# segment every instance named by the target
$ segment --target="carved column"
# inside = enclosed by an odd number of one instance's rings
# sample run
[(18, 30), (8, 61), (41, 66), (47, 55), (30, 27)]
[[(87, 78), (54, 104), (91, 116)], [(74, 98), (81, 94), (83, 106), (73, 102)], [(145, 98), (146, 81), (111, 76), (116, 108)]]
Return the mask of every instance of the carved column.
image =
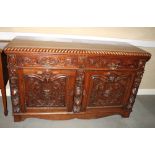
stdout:
[(15, 113), (19, 113), (20, 111), (19, 97), (18, 88), (18, 79), (16, 67), (16, 56), (14, 55), (10, 55), (8, 56), (8, 60), (9, 76), (10, 81), (11, 93), (11, 97), (13, 108), (13, 112)]
[(81, 108), (83, 94), (83, 90), (84, 78), (84, 71), (82, 70), (78, 70), (77, 73), (76, 83), (75, 90), (74, 101), (73, 112), (76, 113), (80, 112)]
[(140, 84), (143, 76), (145, 64), (147, 62), (144, 60), (140, 60), (139, 63), (139, 67), (138, 65), (139, 69), (136, 74), (134, 82), (132, 88), (131, 94), (126, 108), (129, 110), (131, 110), (134, 104), (135, 100), (138, 90)]

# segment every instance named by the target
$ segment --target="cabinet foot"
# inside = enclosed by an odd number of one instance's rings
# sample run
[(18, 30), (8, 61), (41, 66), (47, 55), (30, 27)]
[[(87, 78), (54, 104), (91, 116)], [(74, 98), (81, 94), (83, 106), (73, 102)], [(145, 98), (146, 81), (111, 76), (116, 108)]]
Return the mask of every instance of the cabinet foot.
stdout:
[(6, 117), (8, 115), (8, 111), (5, 111), (4, 114)]
[(25, 118), (23, 118), (23, 117), (18, 115), (14, 115), (14, 122), (20, 122), (25, 120)]
[(131, 112), (126, 111), (128, 112), (124, 112), (120, 115), (124, 118), (129, 118)]

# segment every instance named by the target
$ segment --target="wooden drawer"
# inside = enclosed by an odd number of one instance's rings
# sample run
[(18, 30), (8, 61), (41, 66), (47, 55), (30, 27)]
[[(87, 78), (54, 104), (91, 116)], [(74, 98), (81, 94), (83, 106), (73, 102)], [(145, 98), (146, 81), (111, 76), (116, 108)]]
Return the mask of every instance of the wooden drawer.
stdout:
[(17, 58), (17, 65), (20, 67), (43, 67), (60, 68), (64, 67), (67, 68), (71, 68), (75, 69), (80, 68), (84, 68), (98, 70), (98, 69), (107, 70), (121, 70), (125, 69), (134, 70), (140, 68), (142, 64), (144, 66), (146, 60), (144, 59), (139, 59), (135, 57), (133, 58), (128, 57), (128, 59), (125, 58), (121, 56), (116, 57), (98, 56), (86, 56), (64, 55), (53, 55), (47, 54), (49, 55), (44, 54), (44, 55), (33, 54), (29, 56), (25, 55), (19, 55)]
[(136, 58), (137, 57), (133, 58), (130, 57), (126, 58), (125, 58), (121, 56), (116, 57), (102, 56), (103, 57), (99, 56), (91, 56), (87, 57), (87, 59), (86, 68), (92, 68), (96, 70), (100, 69), (105, 70), (134, 70), (139, 68), (143, 63), (144, 65), (145, 60)]
[(34, 54), (29, 55), (31, 56), (23, 55), (19, 55), (17, 58), (17, 65), (20, 67), (43, 67), (60, 68), (64, 67), (67, 68), (77, 68), (78, 66), (78, 58), (73, 56), (63, 55), (49, 55), (51, 54), (45, 55), (47, 54), (42, 55)]

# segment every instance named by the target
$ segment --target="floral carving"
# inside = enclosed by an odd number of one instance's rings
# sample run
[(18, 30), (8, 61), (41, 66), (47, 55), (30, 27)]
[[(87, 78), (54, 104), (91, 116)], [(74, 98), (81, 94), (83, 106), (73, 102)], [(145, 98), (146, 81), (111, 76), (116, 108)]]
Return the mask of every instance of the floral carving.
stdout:
[(44, 58), (40, 58), (38, 61), (39, 64), (42, 65), (48, 66), (49, 65), (56, 65), (60, 62), (59, 61), (56, 57), (42, 57)]
[(139, 68), (144, 69), (146, 61), (145, 59), (141, 59), (140, 61), (139, 59), (139, 65), (138, 63), (139, 67)]
[(69, 56), (64, 56), (57, 55), (53, 56), (42, 56), (44, 57), (37, 56), (33, 57), (29, 56), (30, 57), (24, 56), (17, 57), (17, 65), (20, 66), (38, 66), (62, 67), (66, 66), (67, 67), (76, 67), (83, 68), (87, 67), (96, 68), (106, 68), (111, 70), (122, 69), (133, 69), (144, 68), (146, 60), (145, 59), (141, 59), (140, 61), (136, 59), (131, 59), (127, 60), (121, 59), (112, 59), (100, 57), (95, 57), (81, 56), (77, 57)]
[(65, 100), (66, 84), (66, 80), (67, 76), (57, 74), (57, 75), (52, 74), (52, 73), (47, 70), (47, 71), (34, 74), (25, 75), (25, 79), (26, 91), (26, 103), (28, 107), (64, 107), (65, 105)]
[(126, 88), (126, 84), (130, 77), (130, 75), (129, 74), (119, 73), (114, 73), (108, 72), (103, 75), (95, 75), (91, 77), (92, 82), (92, 86), (90, 96), (89, 106), (110, 106), (121, 105), (123, 100), (123, 98), (125, 94)]
[(133, 86), (132, 88), (130, 97), (127, 105), (127, 109), (131, 109), (132, 108), (135, 101), (136, 96), (138, 91), (139, 86), (141, 82), (141, 80), (143, 76), (144, 70), (139, 70), (136, 74), (136, 75)]
[(13, 108), (13, 112), (15, 113), (19, 113), (20, 111), (19, 95), (18, 90), (18, 77), (16, 67), (16, 56), (14, 55), (8, 55), (8, 63), (9, 73), (10, 81), (11, 93), (11, 97)]
[(134, 69), (138, 68), (138, 64), (139, 66), (138, 62), (140, 61), (132, 59), (128, 60), (118, 59), (113, 59), (98, 57), (88, 57), (87, 62), (88, 60), (87, 67), (100, 68), (107, 68), (111, 70), (120, 69), (125, 69), (129, 68), (130, 69)]
[(85, 62), (87, 62), (87, 57), (85, 56), (79, 56), (78, 59), (78, 67), (80, 68), (84, 68), (85, 66)]
[(37, 56), (33, 57), (21, 56), (23, 57), (17, 57), (17, 62), (19, 66), (52, 66), (50, 67), (58, 66), (62, 67), (63, 66), (77, 66), (78, 59), (74, 57), (64, 56), (50, 56), (52, 57), (48, 56), (38, 57)]
[(17, 57), (17, 63), (21, 65), (19, 66), (30, 65), (31, 63), (32, 66), (37, 64), (37, 62), (35, 58), (25, 57)]
[(75, 90), (74, 101), (73, 112), (76, 113), (80, 112), (81, 108), (83, 94), (83, 90), (84, 78), (84, 71), (82, 70), (78, 70), (77, 72), (76, 83)]

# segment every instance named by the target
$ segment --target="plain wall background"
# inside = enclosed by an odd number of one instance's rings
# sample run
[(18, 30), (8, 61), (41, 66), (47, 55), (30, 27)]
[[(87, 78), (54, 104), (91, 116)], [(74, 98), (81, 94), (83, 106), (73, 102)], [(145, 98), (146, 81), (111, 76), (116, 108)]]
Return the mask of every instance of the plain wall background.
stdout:
[(50, 34), (48, 33), (55, 34), (64, 34), (69, 35), (67, 34), (76, 35), (82, 35), (102, 37), (108, 37), (117, 38), (130, 39), (143, 40), (147, 40), (151, 41), (154, 40), (155, 42), (155, 27), (134, 27), (130, 28), (126, 27), (88, 27), (50, 27), (1, 27), (0, 30), (0, 32), (24, 32), (41, 33), (45, 33)]
[[(153, 27), (131, 27), (133, 28), (125, 27), (127, 28), (121, 27), (116, 27), (118, 28), (112, 27), (92, 27), (94, 28), (88, 27), (83, 28), (81, 27), (35, 27), (1, 27), (0, 30), (0, 32), (11, 32), (38, 33), (51, 34), (76, 35), (89, 36), (102, 37), (115, 38), (126, 39), (144, 41), (155, 41), (155, 28)], [(155, 47), (139, 47), (151, 53), (153, 55), (152, 56), (151, 60), (147, 63), (145, 70), (144, 76), (142, 82), (140, 86), (141, 89), (155, 89)]]

